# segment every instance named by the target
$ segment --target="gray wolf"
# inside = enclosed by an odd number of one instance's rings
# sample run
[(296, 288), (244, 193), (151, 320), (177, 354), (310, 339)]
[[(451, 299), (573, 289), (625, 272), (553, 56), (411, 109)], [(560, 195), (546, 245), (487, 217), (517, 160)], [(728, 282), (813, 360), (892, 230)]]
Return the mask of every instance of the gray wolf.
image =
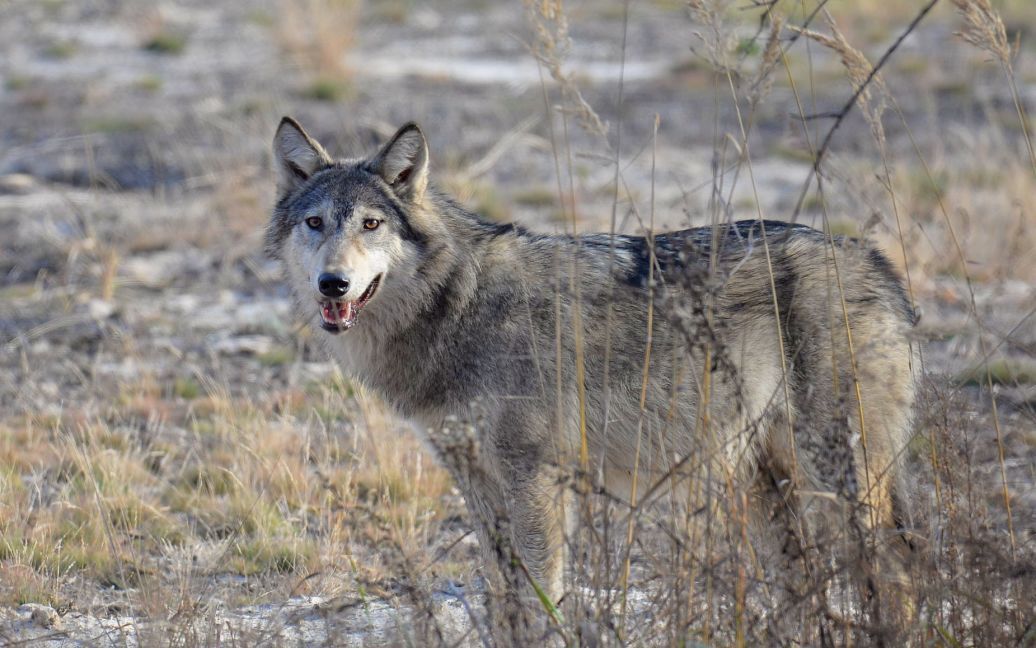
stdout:
[[(717, 483), (750, 486), (762, 479), (778, 485), (805, 510), (811, 496), (856, 511), (862, 527), (883, 538), (894, 536), (900, 495), (898, 465), (910, 429), (914, 389), (909, 333), (913, 315), (897, 276), (881, 252), (853, 239), (832, 237), (803, 225), (757, 220), (644, 236), (593, 234), (577, 236), (536, 233), (518, 225), (489, 222), (465, 209), (430, 185), (430, 153), (422, 129), (408, 123), (371, 157), (335, 160), (293, 120), (285, 117), (274, 135), (277, 200), (266, 235), (266, 250), (281, 261), (302, 318), (326, 333), (326, 344), (343, 369), (433, 437), (453, 420), (478, 414), (477, 471), (444, 458), (462, 488), (484, 546), (499, 540), (498, 519), (507, 517), (511, 545), (530, 577), (555, 599), (562, 594), (567, 516), (563, 483), (578, 470), (615, 496), (630, 501), (664, 492), (680, 492), (692, 501)], [(668, 480), (698, 485), (657, 488)]]

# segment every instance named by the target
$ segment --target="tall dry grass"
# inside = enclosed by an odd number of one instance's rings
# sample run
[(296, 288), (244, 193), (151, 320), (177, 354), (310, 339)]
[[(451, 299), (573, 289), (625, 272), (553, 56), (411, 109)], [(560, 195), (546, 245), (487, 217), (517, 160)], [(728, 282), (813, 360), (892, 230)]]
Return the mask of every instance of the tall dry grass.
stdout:
[(350, 94), (353, 74), (347, 56), (356, 44), (356, 32), (363, 7), (363, 0), (300, 0), (279, 2), (277, 17), (277, 37), (285, 54), (293, 59), (308, 82), (301, 90), (303, 96), (324, 101), (340, 101)]
[[(910, 544), (908, 601), (883, 600), (861, 583), (883, 571), (875, 540), (855, 536), (846, 529), (815, 529), (805, 534), (790, 521), (785, 546), (776, 552), (752, 532), (745, 512), (747, 498), (759, 495), (729, 490), (706, 507), (704, 529), (672, 504), (620, 503), (599, 495), (584, 453), (570, 467), (579, 523), (567, 540), (574, 559), (561, 611), (542, 600), (546, 626), (510, 626), (510, 636), (533, 640), (528, 627), (557, 636), (565, 644), (593, 641), (608, 645), (764, 644), (851, 645), (999, 645), (1034, 641), (1033, 581), (1025, 576), (1036, 566), (1031, 525), (1020, 543), (1011, 507), (1013, 497), (1005, 453), (1005, 435), (991, 369), (985, 369), (978, 411), (965, 407), (961, 385), (927, 374), (923, 351), (918, 371), (922, 385), (914, 435), (903, 459), (910, 478), (913, 515), (902, 530)], [(844, 69), (854, 96), (822, 141), (803, 130), (809, 151), (817, 165), (814, 181), (825, 231), (831, 234), (834, 209), (846, 209), (837, 194), (847, 180), (836, 163), (821, 159), (843, 117), (857, 107), (868, 125), (878, 164), (877, 185), (896, 224), (891, 228), (872, 218), (859, 234), (878, 234), (898, 247), (912, 303), (919, 304), (915, 291), (931, 294), (930, 278), (946, 271), (962, 273), (969, 316), (981, 323), (985, 315), (977, 305), (967, 249), (997, 250), (1017, 236), (1032, 236), (1032, 222), (1020, 219), (1018, 227), (983, 233), (1000, 241), (991, 245), (959, 231), (959, 219), (946, 206), (981, 199), (962, 192), (949, 199), (915, 140), (896, 98), (867, 56), (849, 42), (830, 13), (822, 12), (827, 31), (809, 25), (787, 24), (776, 3), (760, 3), (770, 33), (758, 63), (747, 61), (731, 23), (730, 3), (694, 0), (689, 7), (703, 28), (695, 36), (705, 59), (716, 69), (714, 89), (737, 117), (735, 156), (722, 171), (755, 187), (750, 142), (754, 112), (782, 67), (793, 89), (803, 125), (809, 120), (796, 88), (813, 82), (795, 78), (787, 57), (795, 41), (780, 41), (784, 28), (836, 54)], [(572, 176), (567, 116), (574, 114), (598, 136), (601, 118), (586, 119), (592, 110), (563, 73), (566, 32), (561, 3), (528, 3), (537, 39), (534, 51), (559, 86), (560, 102), (551, 121), (562, 126), (552, 132), (560, 195)], [(966, 40), (994, 54), (1006, 73), (1026, 144), (1029, 135), (1014, 80), (1002, 22), (988, 3), (961, 2)], [(900, 119), (918, 158), (902, 160), (889, 145), (884, 120), (890, 106)], [(620, 124), (610, 124), (611, 137), (601, 144), (616, 161), (616, 191), (622, 179)], [(935, 4), (928, 4), (881, 58), (880, 67)], [(723, 222), (731, 215), (721, 196), (710, 202), (712, 222)], [(708, 330), (710, 289), (703, 290), (699, 329)], [(978, 461), (972, 445), (979, 435), (996, 449)], [(1012, 174), (1020, 162), (1007, 150), (995, 158)], [(708, 401), (708, 375), (697, 383), (704, 403)], [(979, 338), (979, 354), (986, 359), (992, 353), (985, 338)], [(936, 198), (923, 210), (918, 202), (920, 192)], [(505, 570), (516, 557), (502, 549)], [(835, 267), (833, 293), (842, 291)], [(900, 603), (914, 613), (897, 617)], [(706, 357), (723, 349), (706, 347)], [(851, 321), (841, 323), (851, 336)], [(928, 257), (917, 250), (927, 244)]]

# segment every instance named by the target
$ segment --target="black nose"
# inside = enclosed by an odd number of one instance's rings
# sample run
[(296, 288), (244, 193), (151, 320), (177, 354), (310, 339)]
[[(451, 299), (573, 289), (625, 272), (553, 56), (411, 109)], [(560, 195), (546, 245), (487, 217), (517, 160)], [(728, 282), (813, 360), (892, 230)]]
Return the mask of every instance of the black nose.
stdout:
[(335, 274), (329, 273), (323, 273), (318, 278), (318, 284), (319, 292), (326, 297), (335, 298), (344, 296), (348, 290), (349, 286), (349, 281)]

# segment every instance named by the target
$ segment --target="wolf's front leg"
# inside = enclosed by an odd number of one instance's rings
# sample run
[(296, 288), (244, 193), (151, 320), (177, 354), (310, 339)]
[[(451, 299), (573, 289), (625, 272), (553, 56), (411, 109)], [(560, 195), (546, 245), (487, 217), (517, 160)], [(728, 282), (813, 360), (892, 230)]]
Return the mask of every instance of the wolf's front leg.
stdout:
[(537, 488), (537, 483), (550, 487), (545, 480), (532, 479), (500, 467), (499, 453), (490, 451), (473, 461), (446, 461), (447, 465), (463, 493), (485, 560), (485, 573), (489, 581), (486, 603), (490, 626), (500, 633), (498, 639), (507, 639), (503, 645), (528, 645), (530, 636), (541, 636), (546, 620), (529, 584), (530, 576), (556, 602), (562, 594), (561, 528), (555, 522), (558, 518), (547, 489)]
[(560, 491), (557, 480), (548, 476), (547, 469), (529, 461), (529, 453), (521, 453), (522, 457), (508, 456), (513, 447), (490, 442), (481, 447), (445, 442), (450, 439), (432, 437), (432, 444), (464, 496), (473, 526), (486, 559), (490, 580), (517, 595), (527, 588), (528, 579), (526, 573), (555, 600), (560, 598), (563, 568), (563, 530), (558, 506)]
[(557, 454), (548, 431), (549, 427), (535, 411), (508, 403), (487, 420), (480, 446), (480, 454), (487, 477), (492, 480), (503, 505), (502, 515), (490, 525), (503, 533), (499, 539), (506, 542), (510, 555), (502, 556), (506, 579), (511, 586), (519, 584), (522, 597), (531, 597), (534, 589), (527, 583), (530, 578), (556, 603), (563, 591), (564, 555), (564, 527), (561, 502), (563, 490), (557, 466)]
[(562, 491), (552, 470), (541, 468), (535, 475), (513, 475), (505, 481), (504, 490), (507, 495), (512, 537), (516, 551), (531, 579), (556, 603), (563, 593), (564, 559), (564, 516), (562, 512)]
[(564, 538), (563, 491), (558, 468), (545, 455), (553, 445), (536, 434), (544, 428), (521, 412), (509, 411), (481, 429), (487, 431), (480, 440), (452, 429), (431, 436), (430, 440), (463, 493), (481, 546), (485, 555), (490, 579), (494, 581), (501, 595), (535, 600), (529, 578), (556, 603), (563, 593), (565, 543)]

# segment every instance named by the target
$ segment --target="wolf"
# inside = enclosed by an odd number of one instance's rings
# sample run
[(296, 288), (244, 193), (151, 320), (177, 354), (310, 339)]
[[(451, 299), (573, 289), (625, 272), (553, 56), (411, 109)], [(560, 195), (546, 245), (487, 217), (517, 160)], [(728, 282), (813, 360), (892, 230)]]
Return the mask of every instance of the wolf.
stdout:
[[(642, 236), (611, 234), (548, 234), (486, 220), (466, 209), (430, 184), (430, 151), (423, 130), (409, 122), (372, 156), (336, 160), (292, 118), (283, 118), (272, 143), (277, 177), (276, 203), (264, 238), (267, 252), (281, 261), (301, 318), (320, 331), (340, 367), (431, 437), (457, 419), (469, 419), (477, 403), (477, 470), (442, 457), (461, 487), (483, 546), (499, 542), (500, 518), (507, 518), (510, 545), (531, 579), (556, 600), (563, 594), (566, 531), (573, 522), (564, 501), (575, 473), (626, 503), (676, 491), (691, 502), (720, 483), (746, 487), (762, 481), (783, 487), (784, 500), (808, 509), (807, 498), (838, 502), (883, 543), (897, 534), (902, 496), (899, 465), (911, 428), (915, 391), (910, 334), (914, 315), (897, 274), (882, 252), (860, 241), (832, 236), (803, 225), (758, 219)], [(681, 480), (694, 486), (660, 486)]]

